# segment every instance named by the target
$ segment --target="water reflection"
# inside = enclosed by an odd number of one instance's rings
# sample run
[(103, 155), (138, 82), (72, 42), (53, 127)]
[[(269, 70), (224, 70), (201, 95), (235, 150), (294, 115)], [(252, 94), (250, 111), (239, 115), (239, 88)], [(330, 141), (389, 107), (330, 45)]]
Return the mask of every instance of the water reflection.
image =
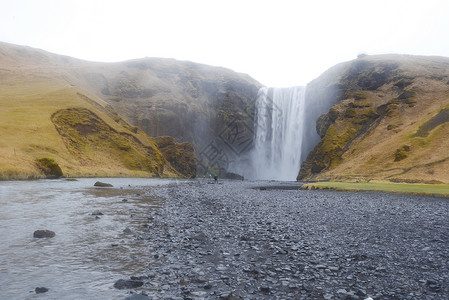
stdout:
[[(172, 180), (142, 179), (103, 179), (113, 184), (115, 188), (93, 188), (93, 183), (98, 179), (81, 179), (77, 181), (49, 180), (18, 182), (0, 182), (0, 230), (2, 243), (0, 245), (0, 292), (3, 299), (123, 299), (127, 291), (118, 291), (112, 287), (116, 280), (129, 276), (142, 274), (146, 268), (147, 246), (146, 237), (141, 235), (143, 226), (148, 225), (148, 211), (153, 210), (159, 206), (161, 201), (143, 190), (144, 186), (169, 184)], [(34, 239), (33, 232), (38, 229), (47, 229), (57, 232), (53, 239)], [(35, 287), (46, 287), (50, 289), (46, 294), (34, 294)], [(104, 214), (98, 217), (91, 214), (96, 210)], [(128, 228), (132, 233), (123, 232)]]

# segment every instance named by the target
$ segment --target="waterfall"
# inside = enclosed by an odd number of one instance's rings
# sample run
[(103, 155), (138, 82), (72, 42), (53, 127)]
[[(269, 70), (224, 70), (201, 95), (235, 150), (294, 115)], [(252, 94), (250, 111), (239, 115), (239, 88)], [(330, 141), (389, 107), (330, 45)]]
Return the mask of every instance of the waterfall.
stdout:
[(260, 88), (256, 102), (254, 124), (255, 131), (254, 142), (254, 148), (251, 155), (252, 165), (252, 175), (253, 179), (273, 180), (282, 180), (289, 181), (296, 180), (302, 159), (301, 154), (304, 119), (305, 99), (305, 87), (293, 87), (289, 88)]

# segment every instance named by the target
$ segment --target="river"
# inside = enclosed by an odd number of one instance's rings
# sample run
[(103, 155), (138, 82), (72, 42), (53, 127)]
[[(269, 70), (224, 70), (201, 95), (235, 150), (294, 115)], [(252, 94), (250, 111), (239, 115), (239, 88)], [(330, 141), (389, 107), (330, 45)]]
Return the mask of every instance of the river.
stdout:
[[(161, 200), (143, 192), (139, 193), (139, 188), (150, 186), (165, 185), (174, 181), (167, 179), (148, 179), (110, 178), (106, 179), (80, 179), (76, 181), (58, 180), (18, 181), (0, 181), (0, 293), (2, 299), (123, 299), (128, 291), (114, 289), (114, 281), (144, 272), (147, 267), (147, 244), (132, 233), (125, 234), (124, 229), (129, 228), (132, 232), (148, 222), (146, 212), (159, 206)], [(33, 232), (39, 229), (47, 229), (56, 232), (55, 238), (43, 239), (33, 238)], [(97, 188), (92, 186), (97, 180), (113, 184), (114, 188)], [(35, 287), (45, 287), (50, 290), (44, 294), (35, 294)], [(91, 214), (98, 210), (104, 214), (98, 217)]]

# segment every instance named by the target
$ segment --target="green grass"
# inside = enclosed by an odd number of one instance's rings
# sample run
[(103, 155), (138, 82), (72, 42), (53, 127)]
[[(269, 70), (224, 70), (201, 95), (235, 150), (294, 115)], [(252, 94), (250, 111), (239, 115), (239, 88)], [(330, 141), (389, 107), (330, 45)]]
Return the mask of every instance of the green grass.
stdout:
[[(44, 157), (50, 157), (57, 161), (65, 176), (72, 177), (152, 177), (156, 175), (149, 163), (160, 165), (162, 157), (154, 141), (141, 132), (133, 133), (112, 119), (105, 109), (89, 100), (88, 96), (83, 96), (78, 88), (69, 86), (54, 79), (34, 77), (30, 76), (16, 78), (12, 76), (0, 84), (0, 161), (0, 180), (42, 178), (46, 176), (36, 163), (36, 159)], [(52, 115), (57, 111), (64, 111), (73, 107), (91, 111), (105, 124), (100, 132), (111, 138), (110, 140), (87, 141), (92, 143), (87, 143), (86, 151), (79, 151), (79, 157), (69, 151), (51, 119)], [(180, 176), (170, 167), (165, 166), (163, 174), (157, 174), (166, 177), (173, 177)], [(139, 166), (143, 161), (144, 167)]]
[(310, 183), (305, 185), (304, 188), (329, 189), (333, 189), (343, 191), (377, 191), (395, 193), (415, 194), (426, 195), (435, 195), (449, 197), (449, 185), (441, 184), (418, 184), (396, 183), (375, 183), (371, 182), (367, 183), (334, 182), (317, 182), (315, 183)]

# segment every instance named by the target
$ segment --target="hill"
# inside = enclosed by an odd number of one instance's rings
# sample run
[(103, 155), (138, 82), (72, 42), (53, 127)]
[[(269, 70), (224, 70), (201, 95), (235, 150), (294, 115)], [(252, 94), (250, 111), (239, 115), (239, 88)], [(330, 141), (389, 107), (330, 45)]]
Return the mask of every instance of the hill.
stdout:
[[(159, 176), (192, 176), (191, 172), (174, 168), (161, 152), (156, 142), (139, 129), (131, 125), (115, 112), (109, 104), (81, 87), (78, 83), (79, 69), (89, 65), (101, 66), (102, 64), (92, 63), (50, 53), (32, 48), (0, 43), (0, 179), (19, 179), (53, 177), (47, 165), (56, 162), (65, 176), (140, 176), (144, 177)], [(190, 169), (194, 168), (195, 162), (191, 155), (187, 164)], [(187, 145), (184, 151), (193, 153), (193, 149)], [(176, 146), (177, 142), (171, 141), (171, 146)]]
[(374, 180), (398, 182), (449, 183), (449, 139), (449, 58), (400, 55), (380, 55), (378, 56), (362, 56), (355, 60), (337, 65), (326, 72), (308, 85), (306, 99), (313, 106), (331, 108), (316, 121), (316, 129), (321, 139), (302, 164), (298, 180), (329, 180), (364, 181)]

